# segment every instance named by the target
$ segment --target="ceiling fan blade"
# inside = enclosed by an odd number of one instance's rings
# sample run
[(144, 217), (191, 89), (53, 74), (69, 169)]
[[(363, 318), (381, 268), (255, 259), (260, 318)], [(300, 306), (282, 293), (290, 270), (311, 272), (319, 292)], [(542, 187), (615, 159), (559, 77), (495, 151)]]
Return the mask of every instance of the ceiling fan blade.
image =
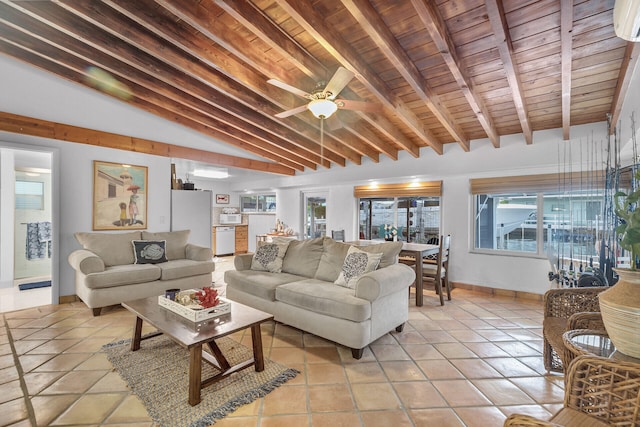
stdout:
[(297, 95), (304, 98), (311, 99), (311, 95), (308, 93), (302, 90), (275, 79), (270, 79), (266, 81), (268, 83)]
[(323, 92), (329, 92), (332, 94), (327, 98), (333, 99), (341, 92), (353, 78), (354, 74), (350, 71), (343, 67), (339, 67), (326, 86)]
[(343, 109), (360, 111), (369, 112), (381, 112), (382, 108), (381, 104), (343, 99), (340, 99), (335, 101), (339, 109)]
[(275, 117), (280, 118), (285, 118), (302, 112), (308, 109), (306, 104), (295, 108), (281, 112), (282, 113), (275, 114)]

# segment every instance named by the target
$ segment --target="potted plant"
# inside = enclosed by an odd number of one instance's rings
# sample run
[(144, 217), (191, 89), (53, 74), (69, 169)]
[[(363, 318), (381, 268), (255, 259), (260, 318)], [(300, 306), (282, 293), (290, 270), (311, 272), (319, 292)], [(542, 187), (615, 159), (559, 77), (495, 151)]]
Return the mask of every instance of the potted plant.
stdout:
[[(640, 358), (640, 343), (637, 333), (640, 328), (640, 270), (637, 270), (637, 258), (640, 254), (640, 207), (638, 203), (640, 199), (640, 188), (627, 193), (619, 191), (614, 194), (615, 213), (623, 221), (616, 229), (619, 245), (630, 253), (630, 268), (616, 268), (615, 270), (619, 277), (618, 282), (607, 290), (599, 294), (600, 308), (604, 324), (608, 334), (618, 351), (633, 357)], [(636, 182), (640, 181), (640, 169), (635, 174)]]
[[(630, 270), (636, 270), (636, 258), (640, 253), (640, 209), (636, 209), (638, 203), (640, 199), (640, 187), (628, 194), (621, 191), (616, 192), (614, 196), (615, 210), (616, 215), (623, 221), (616, 229), (616, 233), (619, 237), (619, 242), (622, 247), (630, 252)], [(635, 177), (636, 182), (640, 182), (640, 169), (637, 170)]]

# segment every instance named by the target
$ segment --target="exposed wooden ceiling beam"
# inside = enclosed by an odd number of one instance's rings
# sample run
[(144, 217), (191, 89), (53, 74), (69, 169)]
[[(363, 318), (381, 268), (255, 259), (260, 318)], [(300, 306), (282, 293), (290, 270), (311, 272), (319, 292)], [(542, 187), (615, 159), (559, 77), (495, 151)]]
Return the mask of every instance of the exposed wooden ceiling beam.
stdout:
[(524, 93), (520, 79), (520, 75), (515, 62), (512, 43), (502, 3), (502, 1), (496, 0), (486, 0), (485, 4), (494, 34), (497, 47), (501, 57), (508, 82), (512, 92), (513, 100), (525, 140), (527, 144), (532, 144), (533, 141), (532, 130), (529, 119)]
[[(178, 23), (167, 18), (165, 14), (158, 13), (151, 15), (149, 11), (155, 3), (151, 0), (138, 0), (134, 2), (127, 0), (109, 0), (104, 2), (163, 39), (168, 43), (172, 44), (239, 83), (256, 94), (264, 97), (282, 109), (292, 108), (295, 103), (299, 104), (300, 100), (289, 93), (270, 85), (265, 85), (265, 76), (237, 59), (203, 37), (194, 37), (192, 33), (187, 31)], [(340, 141), (330, 134), (325, 134), (325, 149), (330, 160), (335, 161), (344, 167), (344, 162), (336, 160), (329, 152), (337, 153), (359, 165), (361, 159), (355, 153), (362, 142), (350, 137)], [(312, 141), (315, 145), (312, 152), (319, 156), (320, 149), (317, 143), (319, 132), (317, 121), (303, 120), (297, 117), (275, 122), (285, 127)], [(268, 113), (268, 118), (272, 120), (276, 110), (260, 109), (261, 112)], [(346, 151), (350, 146), (354, 151)], [(206, 51), (206, 55), (201, 54)]]
[[(83, 3), (73, 1), (66, 3), (58, 2), (58, 4), (87, 21), (129, 44), (182, 73), (188, 77), (180, 88), (186, 91), (189, 87), (189, 78), (193, 79), (192, 84), (208, 86), (198, 95), (203, 102), (211, 98), (207, 93), (219, 93), (232, 99), (225, 102), (217, 102), (216, 107), (224, 109), (245, 123), (249, 119), (277, 137), (287, 140), (291, 144), (316, 155), (320, 154), (315, 139), (308, 140), (284, 129), (272, 119), (269, 113), (275, 114), (276, 110), (271, 103), (264, 101), (263, 97), (246, 90), (246, 86), (232, 80), (225, 78), (192, 57), (166, 43), (164, 39), (159, 39), (139, 30), (133, 25), (125, 31), (115, 31), (121, 18), (113, 9), (99, 2)], [(327, 158), (344, 166), (344, 157), (356, 163), (360, 161), (359, 155), (354, 151), (350, 151), (347, 144), (327, 143)], [(309, 156), (296, 148), (292, 154)], [(94, 40), (82, 32), (79, 36), (86, 40)], [(234, 108), (235, 102), (241, 103), (242, 107)], [(112, 55), (118, 51), (114, 49), (107, 52)], [(144, 62), (139, 68), (144, 72)], [(69, 25), (73, 28), (79, 25)], [(266, 140), (267, 145), (271, 141)]]
[[(157, 3), (211, 40), (225, 48), (256, 69), (261, 70), (273, 77), (283, 81), (292, 81), (290, 73), (273, 62), (269, 62), (267, 56), (250, 54), (253, 50), (250, 41), (234, 36), (235, 31), (218, 20), (211, 20), (207, 19), (211, 9), (218, 7), (210, 2), (206, 7), (201, 3), (194, 3), (189, 0), (156, 0)], [(345, 141), (339, 141), (327, 133), (324, 143), (324, 152), (325, 157), (341, 166), (345, 166), (345, 162), (332, 156), (332, 152), (344, 152), (343, 156), (358, 164), (361, 160), (355, 156), (355, 152), (349, 148), (351, 144), (356, 145), (361, 143), (357, 140)], [(294, 119), (280, 121), (281, 125), (288, 126)], [(319, 126), (314, 124), (316, 128), (314, 141), (318, 141)], [(268, 112), (270, 120), (274, 120), (273, 116), (281, 111)], [(313, 152), (320, 153), (319, 143), (316, 142), (316, 148)], [(308, 85), (313, 88), (314, 82)], [(290, 104), (283, 108), (291, 108)], [(265, 76), (263, 82), (267, 80)], [(328, 166), (328, 162), (323, 165)]]
[[(245, 0), (212, 0), (241, 24), (249, 29), (273, 50), (282, 55), (316, 81), (328, 81), (331, 76), (326, 68), (320, 65), (311, 54), (296, 42), (291, 40), (269, 17), (264, 15), (261, 11), (257, 11), (253, 4)], [(369, 145), (384, 153), (394, 150), (390, 145), (370, 132), (357, 133), (352, 128), (351, 130), (354, 136), (361, 139)], [(354, 99), (346, 87), (341, 93), (341, 98)], [(406, 139), (402, 141), (406, 146), (413, 147), (413, 151), (417, 153), (419, 149)], [(354, 110), (353, 114), (364, 117), (366, 113)], [(361, 154), (365, 151), (361, 146), (359, 150), (355, 145), (353, 148)], [(376, 123), (374, 127), (379, 129), (384, 125)], [(294, 107), (290, 105), (282, 107), (288, 109)], [(286, 119), (281, 122), (287, 122), (292, 119)], [(342, 141), (349, 144), (349, 139)], [(370, 157), (376, 163), (378, 161)], [(286, 80), (285, 83), (291, 84)]]
[[(263, 149), (261, 141), (256, 141), (252, 136), (247, 134), (224, 132), (224, 128), (209, 120), (202, 120), (192, 111), (187, 111), (179, 104), (167, 99), (160, 99), (154, 92), (130, 82), (126, 81), (134, 90), (136, 94), (127, 102), (131, 105), (170, 121), (189, 127), (207, 136), (296, 170), (304, 171), (304, 165), (307, 160), (301, 159), (296, 162), (296, 157), (284, 152), (275, 150), (268, 151)], [(36, 41), (17, 43), (7, 38), (11, 36), (11, 32), (0, 22), (0, 31), (3, 35), (0, 39), (0, 47), (2, 51), (31, 64), (46, 70), (56, 72), (74, 83), (82, 84), (87, 81), (88, 74), (84, 63), (73, 65), (68, 62), (57, 61), (34, 53), (37, 49)], [(65, 56), (63, 52), (52, 51), (53, 56), (58, 58)], [(117, 99), (122, 100), (116, 94), (105, 93)]]
[[(149, 89), (147, 93), (153, 95), (154, 91), (160, 93), (164, 93), (167, 98), (193, 108), (198, 112), (205, 114), (214, 119), (229, 123), (230, 116), (217, 108), (218, 103), (212, 102), (212, 97), (215, 101), (215, 93), (211, 92), (207, 100), (207, 90), (201, 90), (199, 97), (196, 92), (192, 92), (196, 97), (192, 98), (182, 95), (182, 91), (175, 91), (175, 83), (168, 74), (161, 83), (155, 77), (145, 74), (145, 68), (139, 65), (144, 60), (139, 58), (135, 61), (124, 58), (124, 62), (115, 61), (107, 54), (97, 50), (74, 39), (69, 35), (62, 32), (53, 32), (47, 27), (35, 20), (10, 9), (5, 9), (0, 5), (1, 14), (0, 20), (6, 24), (10, 22), (20, 22), (32, 29), (29, 35), (35, 39), (31, 42), (23, 38), (18, 43), (48, 43), (51, 47), (37, 49), (43, 51), (50, 51), (54, 62), (64, 63), (81, 73), (86, 72), (87, 65), (96, 65), (112, 73), (120, 79)], [(265, 141), (264, 135), (252, 135), (262, 139), (255, 151), (243, 143), (245, 149), (249, 148), (254, 154), (262, 155), (269, 144), (273, 144), (273, 138)], [(233, 145), (237, 145), (237, 140), (242, 138), (246, 130), (251, 128), (247, 122), (237, 124), (238, 132), (233, 137)], [(290, 150), (289, 157), (296, 156), (295, 149), (282, 143), (274, 146), (278, 150), (284, 148)], [(304, 164), (308, 167), (315, 167), (307, 158), (312, 156), (306, 155), (300, 158), (300, 164)], [(92, 40), (89, 29), (83, 33), (83, 40)], [(246, 109), (247, 116), (251, 116), (253, 112)], [(98, 31), (92, 31), (93, 35), (97, 36)], [(181, 82), (180, 78), (176, 76), (176, 81)], [(3, 33), (10, 34), (6, 29)], [(189, 86), (185, 81), (184, 86)], [(112, 48), (117, 51), (117, 47)]]
[(455, 123), (446, 107), (442, 103), (437, 95), (412, 61), (368, 0), (342, 0), (343, 4), (356, 19), (362, 27), (403, 77), (409, 84), (413, 90), (427, 106), (438, 120), (466, 152), (470, 150), (469, 139), (459, 125)]
[(640, 54), (640, 43), (634, 42), (627, 42), (624, 58), (620, 70), (620, 76), (618, 79), (610, 111), (611, 111), (610, 116), (611, 123), (610, 132), (613, 133), (620, 117), (625, 96), (627, 95), (633, 72), (637, 65)]
[(563, 138), (565, 141), (570, 139), (571, 111), (571, 95), (572, 73), (572, 58), (573, 36), (573, 1), (560, 1), (561, 27), (561, 55), (562, 89), (562, 124)]
[(498, 148), (500, 145), (500, 137), (496, 129), (488, 109), (477, 92), (472, 81), (458, 57), (457, 50), (452, 41), (452, 38), (448, 32), (445, 22), (434, 3), (427, 0), (412, 0), (412, 3), (425, 27), (428, 31), (453, 76), (458, 84), (468, 103), (473, 110), (476, 116), (494, 147)]
[(145, 139), (105, 132), (18, 115), (0, 111), (0, 130), (15, 133), (71, 142), (161, 156), (188, 159), (212, 164), (253, 170), (285, 175), (295, 175), (294, 170), (274, 163), (270, 163), (191, 148)]
[[(278, 4), (290, 15), (332, 55), (346, 68), (353, 72), (358, 80), (369, 89), (384, 106), (395, 112), (396, 116), (421, 140), (439, 154), (443, 153), (443, 146), (427, 128), (420, 121), (412, 111), (365, 62), (361, 60), (357, 52), (337, 34), (337, 32), (327, 26), (321, 16), (315, 12), (311, 3), (298, 0), (284, 0)], [(403, 147), (416, 157), (420, 154), (413, 152), (411, 147)]]
[(268, 44), (270, 48), (278, 51), (288, 57), (289, 62), (291, 62), (308, 76), (316, 81), (322, 79), (328, 81), (330, 75), (328, 70), (305, 50), (302, 46), (285, 33), (267, 16), (250, 2), (246, 0), (207, 0), (202, 3), (214, 3), (232, 16), (239, 22), (257, 35), (262, 35), (261, 40)]

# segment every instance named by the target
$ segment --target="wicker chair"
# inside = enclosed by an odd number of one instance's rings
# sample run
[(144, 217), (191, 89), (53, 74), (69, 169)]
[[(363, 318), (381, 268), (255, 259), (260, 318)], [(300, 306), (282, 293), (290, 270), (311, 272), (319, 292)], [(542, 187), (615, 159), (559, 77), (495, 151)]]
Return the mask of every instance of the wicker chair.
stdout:
[(609, 287), (583, 287), (581, 288), (571, 288), (551, 289), (544, 294), (543, 345), (543, 355), (544, 365), (547, 371), (563, 372), (562, 358), (564, 353), (564, 344), (562, 336), (566, 331), (574, 329), (605, 329), (600, 313), (598, 294)]
[(609, 359), (591, 355), (580, 355), (569, 366), (567, 375), (568, 379), (565, 395), (563, 408), (548, 421), (543, 421), (527, 415), (517, 414), (510, 415), (504, 422), (505, 427), (557, 426), (574, 427), (622, 426), (631, 427), (640, 425), (640, 365), (635, 363), (614, 361)]

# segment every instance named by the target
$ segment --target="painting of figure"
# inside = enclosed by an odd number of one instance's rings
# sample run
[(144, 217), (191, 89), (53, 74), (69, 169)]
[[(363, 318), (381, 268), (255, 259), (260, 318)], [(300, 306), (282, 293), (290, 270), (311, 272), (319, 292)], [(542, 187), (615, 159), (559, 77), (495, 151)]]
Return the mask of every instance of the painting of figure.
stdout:
[(114, 230), (147, 229), (147, 167), (98, 161), (94, 161), (93, 210), (93, 230)]

